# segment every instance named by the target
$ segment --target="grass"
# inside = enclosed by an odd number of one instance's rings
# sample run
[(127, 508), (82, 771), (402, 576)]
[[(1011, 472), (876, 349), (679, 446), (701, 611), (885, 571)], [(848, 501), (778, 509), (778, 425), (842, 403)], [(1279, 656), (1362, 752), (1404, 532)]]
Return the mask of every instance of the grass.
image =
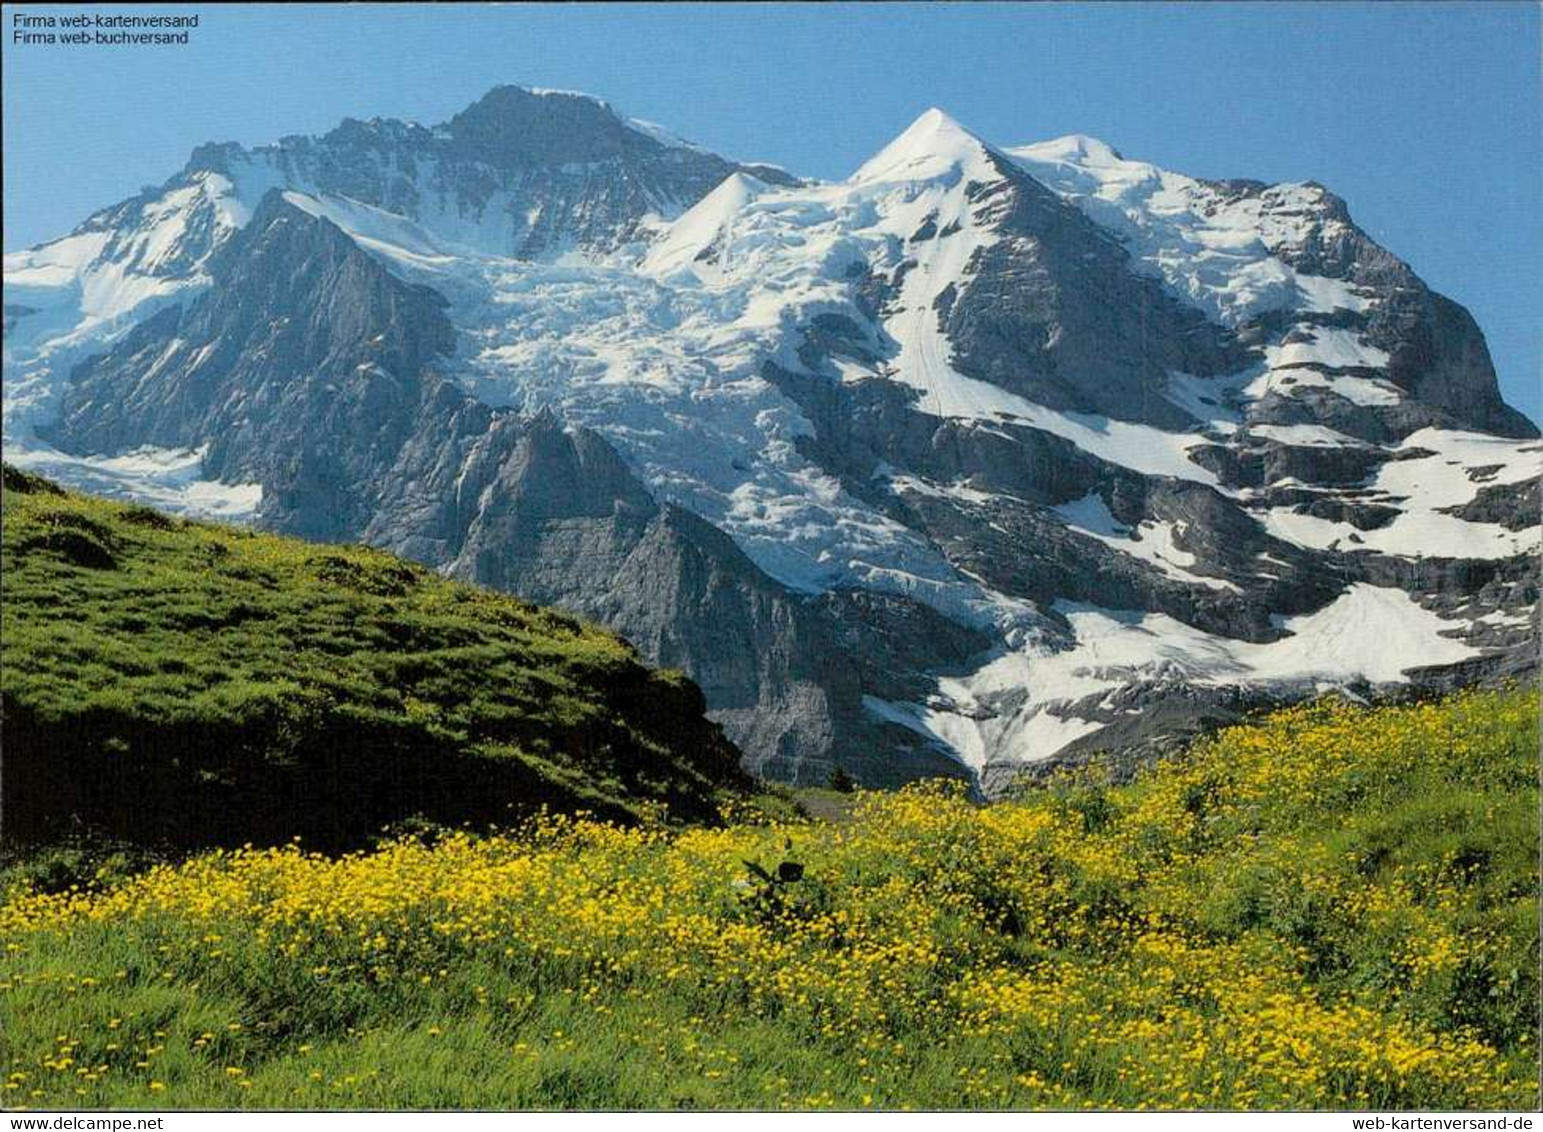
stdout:
[(723, 828), (663, 829), (545, 816), (501, 837), (407, 838), (342, 858), (290, 848), (221, 851), (60, 894), (15, 889), (0, 910), (0, 1062), (5, 1102), (16, 1107), (977, 1108), (1172, 1108), (1533, 1109), (1537, 1096), (1538, 710), (1534, 691), (1470, 692), (1443, 702), (1367, 709), (1326, 701), (1225, 731), (1125, 786), (1074, 775), (1009, 803), (979, 808), (946, 785), (859, 796), (839, 822), (767, 818), (764, 809), (744, 809)]
[(384, 824), (418, 815), (441, 824), (505, 822), (546, 805), (624, 820), (646, 820), (664, 807), (681, 820), (710, 820), (721, 795), (746, 790), (733, 748), (705, 718), (701, 692), (680, 674), (648, 669), (625, 642), (607, 632), (501, 594), (444, 581), (419, 566), (358, 546), (324, 546), (203, 523), (71, 493), (7, 466), (4, 484), (0, 689), (4, 697), (4, 833), (13, 846), (91, 833), (140, 845), (206, 846), (280, 842), (297, 833), (335, 849), (362, 844)]

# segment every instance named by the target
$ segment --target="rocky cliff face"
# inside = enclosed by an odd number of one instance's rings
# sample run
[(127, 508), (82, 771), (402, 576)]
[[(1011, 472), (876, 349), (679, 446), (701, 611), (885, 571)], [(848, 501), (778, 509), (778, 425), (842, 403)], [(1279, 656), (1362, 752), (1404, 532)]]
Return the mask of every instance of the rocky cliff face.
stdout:
[(1139, 753), (1256, 703), (1318, 692), (1446, 684), (1526, 671), (1536, 658), (1539, 446), (1533, 425), (1501, 401), (1482, 336), (1470, 317), (1355, 227), (1344, 204), (1319, 186), (1199, 181), (1129, 160), (1089, 138), (1000, 150), (931, 111), (844, 182), (815, 185), (660, 139), (595, 100), (501, 88), (439, 128), (373, 121), (257, 150), (206, 147), (168, 187), (102, 213), (65, 240), (7, 259), (7, 449), (69, 481), (319, 538), (356, 538), (601, 621), (628, 636), (649, 659), (690, 673), (754, 770), (773, 778), (820, 783), (837, 764), (874, 785), (955, 773), (994, 793), (1021, 773), (1116, 746)]
[(197, 149), (182, 176), (221, 175), (241, 184), (280, 183), (312, 194), (342, 198), (413, 221), (428, 232), (472, 251), (535, 259), (573, 250), (594, 254), (612, 252), (635, 241), (694, 203), (731, 174), (741, 170), (773, 183), (795, 184), (788, 174), (768, 166), (742, 166), (620, 117), (605, 103), (584, 95), (502, 86), (434, 129), (395, 120), (347, 121), (321, 138), (295, 136), (249, 151), (234, 145), (211, 145)]

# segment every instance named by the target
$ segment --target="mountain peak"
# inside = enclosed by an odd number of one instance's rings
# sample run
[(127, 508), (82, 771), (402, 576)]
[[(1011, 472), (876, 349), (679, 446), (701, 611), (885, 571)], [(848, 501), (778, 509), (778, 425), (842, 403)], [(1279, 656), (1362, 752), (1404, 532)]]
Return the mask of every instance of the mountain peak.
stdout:
[(614, 113), (608, 101), (581, 91), (536, 87), (527, 87), (516, 84), (500, 84), (491, 88), (467, 108), (469, 110), (484, 106), (494, 110), (527, 107), (532, 103), (548, 102), (554, 104), (573, 102), (582, 102), (610, 113)]
[(964, 132), (963, 127), (951, 116), (941, 109), (934, 106), (922, 112), (913, 122), (906, 132), (917, 130), (932, 132), (943, 130), (950, 130)]
[(898, 136), (859, 168), (850, 179), (854, 183), (874, 183), (933, 179), (958, 170), (978, 172), (989, 162), (990, 147), (940, 108), (932, 107), (923, 112)]
[(1100, 139), (1083, 134), (1075, 133), (1011, 149), (1009, 153), (1036, 161), (1051, 163), (1065, 163), (1082, 166), (1104, 167), (1122, 164), (1127, 161), (1117, 150)]
[(506, 164), (512, 157), (521, 164), (545, 165), (604, 160), (638, 144), (659, 144), (628, 128), (606, 103), (582, 95), (535, 92), (519, 86), (498, 86), (449, 120), (443, 129), (464, 156), (477, 157), (495, 165)]

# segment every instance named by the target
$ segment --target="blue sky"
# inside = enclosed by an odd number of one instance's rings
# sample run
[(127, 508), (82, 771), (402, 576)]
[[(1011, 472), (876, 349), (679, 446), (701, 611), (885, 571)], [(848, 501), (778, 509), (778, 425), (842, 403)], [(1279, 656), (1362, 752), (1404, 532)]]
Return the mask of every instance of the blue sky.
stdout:
[[(155, 13), (199, 12), (202, 22), (188, 48), (23, 48), (10, 43), (14, 8), (6, 6), (4, 47), (5, 249), (62, 235), (92, 211), (174, 174), (194, 145), (205, 140), (269, 141), (283, 134), (323, 132), (345, 116), (441, 121), (499, 82), (585, 90), (729, 156), (775, 162), (807, 176), (843, 177), (929, 106), (938, 105), (994, 144), (1011, 145), (1076, 132), (1098, 136), (1128, 155), (1199, 176), (1322, 181), (1348, 200), (1354, 219), (1440, 289), (1470, 308), (1487, 334), (1507, 397), (1537, 419), (1543, 416), (1543, 288), (1543, 113), (1540, 109), (1540, 10), (1530, 2), (1481, 4), (1172, 4), (608, 6), (153, 6)], [(27, 6), (26, 14), (119, 10), (108, 6)]]

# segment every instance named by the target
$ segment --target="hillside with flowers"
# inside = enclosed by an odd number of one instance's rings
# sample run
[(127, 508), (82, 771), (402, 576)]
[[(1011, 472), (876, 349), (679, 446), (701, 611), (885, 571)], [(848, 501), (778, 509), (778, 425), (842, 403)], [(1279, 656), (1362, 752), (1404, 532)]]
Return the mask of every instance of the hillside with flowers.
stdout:
[(403, 837), (345, 856), (294, 845), (215, 851), (125, 877), (51, 886), (28, 864), (11, 869), (0, 914), (0, 1075), (6, 1107), (371, 1108), (1312, 1108), (1529, 1109), (1537, 1105), (1538, 821), (1536, 694), (1474, 690), (1443, 701), (1368, 708), (1327, 700), (1225, 730), (1119, 786), (1088, 770), (986, 808), (939, 784), (861, 795), (842, 822), (770, 817), (764, 807), (732, 805), (722, 826), (685, 828), (541, 815), (504, 834)]

